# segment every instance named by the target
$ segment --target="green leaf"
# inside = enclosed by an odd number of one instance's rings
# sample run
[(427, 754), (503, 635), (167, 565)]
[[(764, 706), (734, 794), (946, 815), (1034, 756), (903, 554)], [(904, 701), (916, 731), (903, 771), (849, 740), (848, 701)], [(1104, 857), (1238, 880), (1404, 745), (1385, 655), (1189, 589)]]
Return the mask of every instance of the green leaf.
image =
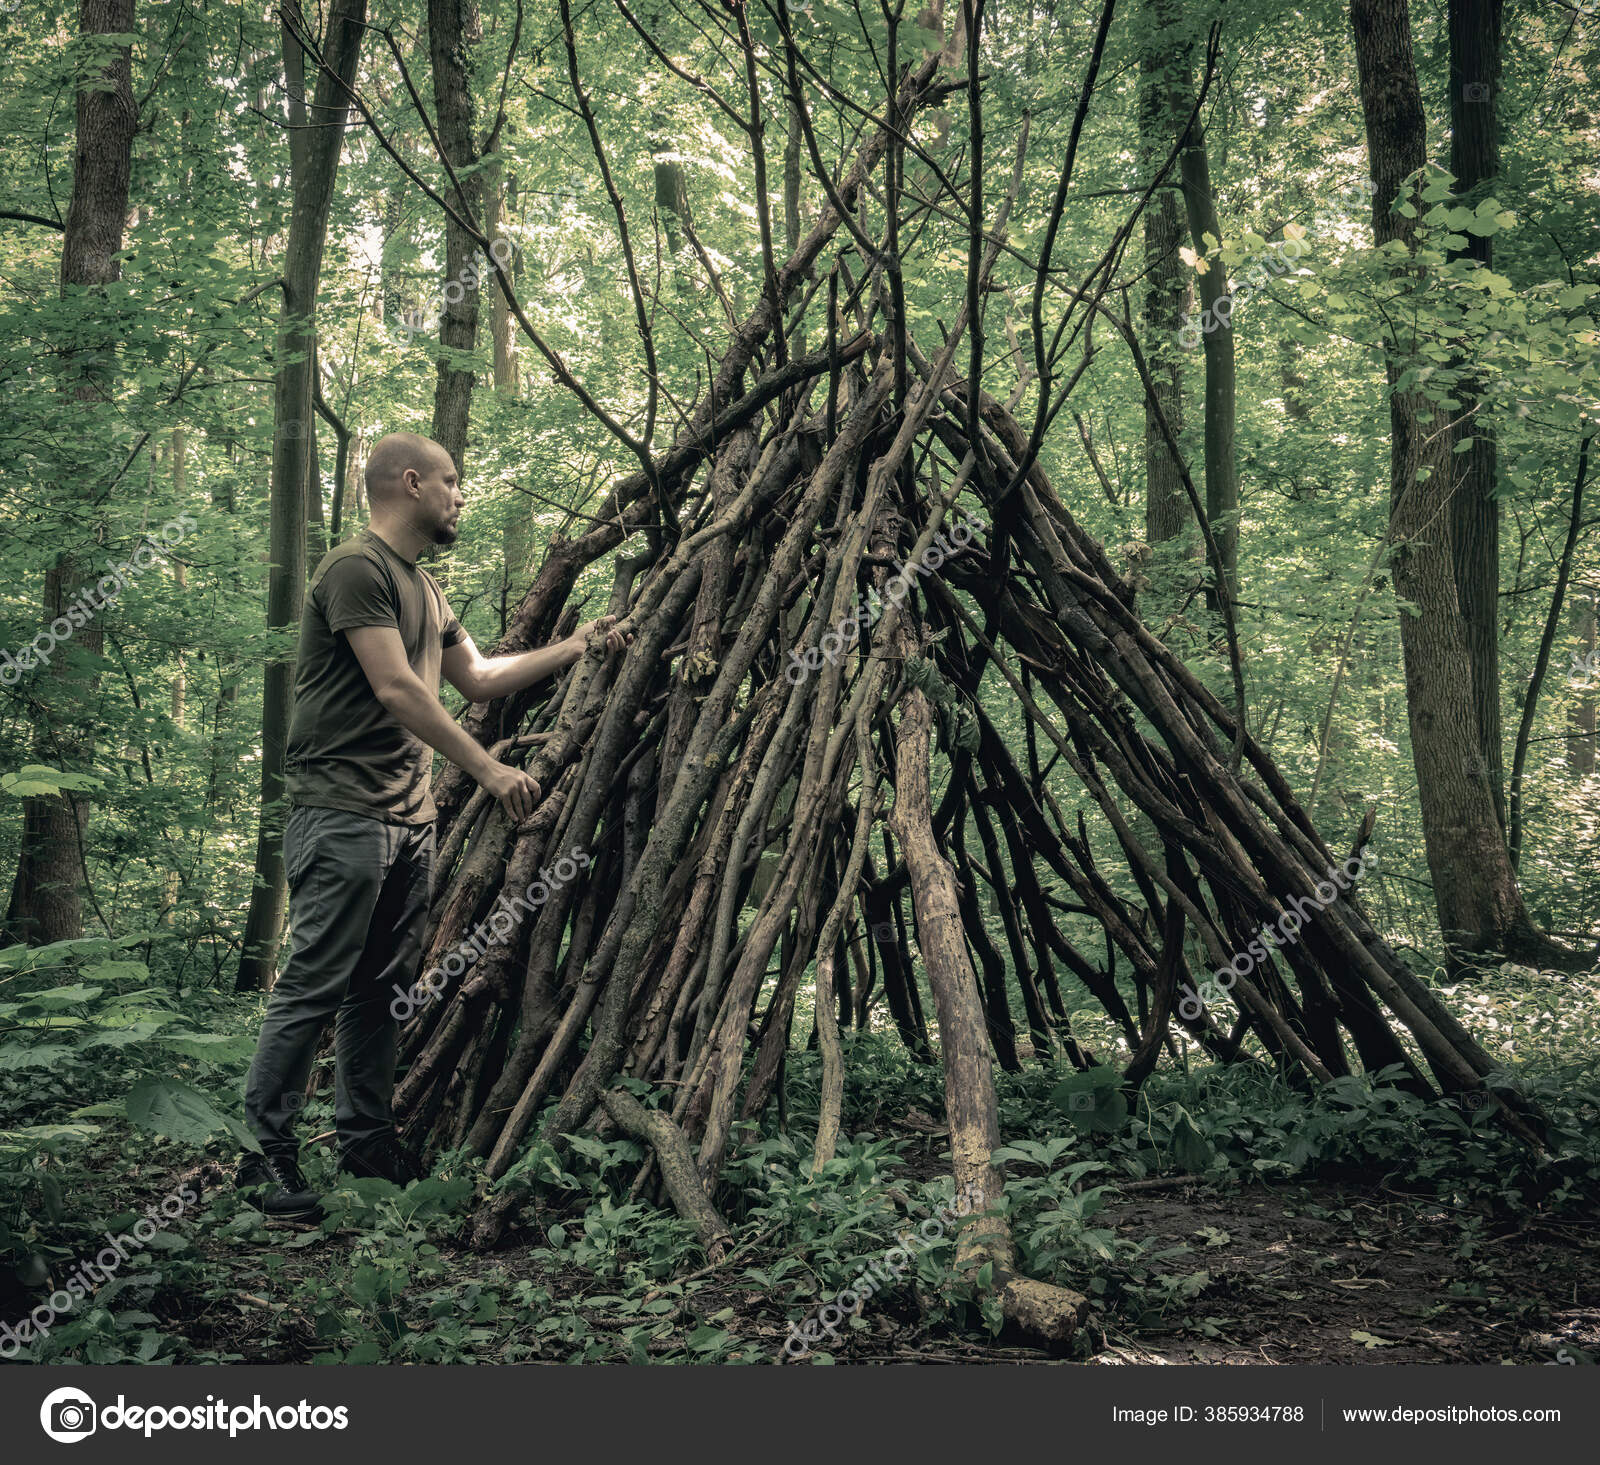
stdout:
[(1126, 1099), (1121, 1091), (1121, 1077), (1116, 1069), (1102, 1065), (1093, 1069), (1071, 1075), (1051, 1090), (1050, 1101), (1063, 1111), (1070, 1122), (1080, 1131), (1094, 1133), (1116, 1133), (1125, 1126), (1128, 1114)]
[(87, 1141), (100, 1133), (100, 1127), (92, 1124), (48, 1124), (28, 1127), (21, 1129), (0, 1131), (0, 1150), (35, 1150), (43, 1146), (59, 1140)]
[(221, 1063), (249, 1058), (254, 1051), (255, 1040), (246, 1034), (231, 1034), (178, 1032), (160, 1034), (160, 1046), (206, 1062)]
[(59, 1181), (53, 1174), (46, 1172), (38, 1176), (44, 1215), (52, 1224), (57, 1223), (62, 1219), (65, 1209), (63, 1192)]
[(92, 775), (59, 771), (44, 765), (25, 765), (16, 773), (0, 775), (0, 790), (18, 797), (51, 796), (66, 790), (90, 792), (104, 788), (104, 781)]
[(149, 970), (144, 962), (108, 960), (83, 969), (82, 975), (89, 980), (108, 982), (133, 979), (143, 981), (149, 979)]
[(166, 1022), (173, 1020), (170, 1015), (159, 1014), (152, 1020), (135, 1022), (126, 1026), (109, 1028), (98, 1033), (83, 1043), (83, 1048), (108, 1047), (121, 1048), (145, 1041), (155, 1036)]
[(138, 1081), (128, 1096), (126, 1107), (128, 1119), (138, 1127), (154, 1134), (200, 1146), (221, 1129), (238, 1134), (244, 1127), (215, 1108), (208, 1097), (198, 1089), (182, 1081), (160, 1076), (146, 1076)]
[(354, 1301), (363, 1306), (369, 1306), (378, 1299), (381, 1291), (381, 1282), (376, 1268), (369, 1264), (364, 1264), (356, 1268), (350, 1286), (350, 1294)]
[(83, 1005), (98, 997), (104, 989), (83, 984), (74, 984), (28, 994), (17, 1004), (15, 1010), (21, 1011), (30, 1008), (57, 1010)]
[(1180, 1107), (1178, 1120), (1172, 1133), (1172, 1151), (1174, 1159), (1186, 1172), (1196, 1174), (1204, 1172), (1210, 1165), (1214, 1156), (1213, 1148), (1200, 1132), (1189, 1114)]
[(14, 1071), (26, 1069), (52, 1067), (71, 1057), (74, 1050), (65, 1046), (48, 1044), (29, 1046), (17, 1042), (0, 1046), (0, 1071)]

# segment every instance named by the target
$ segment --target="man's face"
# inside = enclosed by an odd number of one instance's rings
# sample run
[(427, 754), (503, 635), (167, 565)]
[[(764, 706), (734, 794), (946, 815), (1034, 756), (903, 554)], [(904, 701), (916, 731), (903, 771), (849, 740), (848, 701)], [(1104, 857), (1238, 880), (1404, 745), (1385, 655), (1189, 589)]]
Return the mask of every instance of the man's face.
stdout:
[(431, 537), (435, 544), (451, 545), (458, 536), (458, 527), (464, 500), (453, 461), (444, 449), (436, 446), (424, 466), (406, 471), (407, 486), (414, 494), (414, 521), (419, 531)]

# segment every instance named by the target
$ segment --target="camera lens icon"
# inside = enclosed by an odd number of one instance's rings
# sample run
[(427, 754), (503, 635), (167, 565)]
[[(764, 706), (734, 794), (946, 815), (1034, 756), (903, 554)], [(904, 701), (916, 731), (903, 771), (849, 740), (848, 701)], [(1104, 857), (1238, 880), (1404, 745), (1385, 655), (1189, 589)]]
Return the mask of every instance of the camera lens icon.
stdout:
[(1096, 1095), (1093, 1090), (1074, 1092), (1068, 1096), (1068, 1107), (1071, 1112), (1086, 1112), (1093, 1111), (1096, 1107)]
[(897, 930), (894, 922), (876, 922), (871, 925), (870, 930), (871, 939), (877, 944), (894, 944), (897, 939)]
[(45, 1433), (58, 1442), (70, 1443), (78, 1441), (95, 1432), (97, 1421), (97, 1409), (95, 1403), (79, 1389), (70, 1386), (55, 1390), (46, 1397), (40, 1408), (40, 1420)]

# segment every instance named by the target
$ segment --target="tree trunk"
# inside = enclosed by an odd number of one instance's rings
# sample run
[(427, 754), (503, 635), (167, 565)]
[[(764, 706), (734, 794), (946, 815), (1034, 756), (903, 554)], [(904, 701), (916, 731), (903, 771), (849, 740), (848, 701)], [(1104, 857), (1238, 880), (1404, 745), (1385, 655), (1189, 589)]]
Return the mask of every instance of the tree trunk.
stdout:
[[(1008, 1318), (1039, 1341), (1058, 1346), (1070, 1340), (1088, 1304), (1083, 1296), (1017, 1275), (1015, 1248), (1008, 1223), (1000, 1211), (1004, 1193), (1003, 1174), (990, 1158), (1001, 1142), (988, 1034), (976, 976), (967, 951), (954, 875), (937, 844), (932, 825), (930, 791), (930, 705), (923, 691), (912, 689), (902, 699), (896, 751), (896, 799), (888, 822), (905, 856), (913, 896), (919, 947), (934, 997), (945, 1080), (945, 1108), (950, 1137), (950, 1165), (958, 1195), (969, 1195), (982, 1217), (957, 1235), (957, 1265), (970, 1269), (991, 1268), (987, 1287), (997, 1295)], [(896, 643), (903, 659), (918, 656), (920, 649), (903, 623)]]
[[(1471, 685), (1459, 672), (1468, 660), (1466, 635), (1457, 597), (1450, 506), (1458, 475), (1447, 412), (1418, 390), (1395, 391), (1415, 343), (1392, 336), (1386, 342), (1391, 428), (1391, 543), (1395, 594), (1416, 609), (1400, 616), (1409, 719), (1425, 843), (1442, 932), (1452, 963), (1474, 953), (1541, 953), (1549, 946), (1529, 922), (1509, 857), (1481, 749)], [(1407, 0), (1352, 0), (1351, 11), (1374, 192), (1374, 237), (1380, 247), (1395, 239), (1410, 248), (1416, 224), (1394, 208), (1417, 191), (1409, 181), (1426, 163), (1424, 111), (1415, 72)]]
[[(1596, 701), (1592, 691), (1584, 690), (1576, 695), (1567, 715), (1566, 765), (1573, 778), (1580, 779), (1594, 775), (1596, 763)], [(1596, 626), (1596, 595), (1591, 589), (1575, 597), (1570, 612), (1570, 629), (1578, 645), (1576, 655), (1585, 667), (1592, 666), (1597, 645)], [(1594, 674), (1585, 670), (1583, 676), (1587, 683)]]
[[(428, 25), (435, 105), (440, 145), (459, 185), (444, 192), (453, 209), (478, 224), (483, 218), (484, 175), (478, 167), (479, 155), (474, 132), (475, 107), (470, 84), (468, 49), (481, 39), (481, 23), (475, 0), (428, 0)], [(440, 340), (431, 434), (450, 454), (459, 473), (463, 473), (472, 392), (476, 375), (469, 359), (476, 345), (481, 279), (488, 267), (477, 260), (477, 244), (460, 225), (447, 216), (445, 224), (445, 279), (441, 287)]]
[[(61, 296), (108, 285), (120, 278), (120, 258), (129, 200), (132, 143), (138, 116), (132, 90), (130, 46), (120, 42), (109, 47), (105, 64), (77, 90), (72, 194), (64, 229), (60, 274)], [(88, 807), (82, 796), (65, 790), (59, 795), (26, 797), (17, 871), (5, 923), (13, 938), (39, 945), (82, 936), (81, 886)], [(69, 772), (93, 760), (89, 702), (96, 681), (71, 670), (68, 656), (59, 653), (36, 684), (34, 749), (40, 762)], [(81, 582), (88, 549), (81, 554), (63, 550), (45, 576), (41, 626), (48, 629), (87, 588)], [(134, 26), (134, 0), (81, 0), (79, 31), (82, 38), (131, 34)], [(102, 368), (79, 372), (71, 391), (84, 403), (102, 400), (109, 384)], [(93, 613), (74, 638), (79, 649), (97, 658), (103, 646), (103, 623)]]
[[(1214, 198), (1208, 151), (1199, 115), (1194, 115), (1196, 95), (1191, 70), (1191, 38), (1184, 18), (1172, 0), (1159, 0), (1154, 11), (1161, 27), (1151, 42), (1167, 56), (1168, 115), (1183, 131), (1178, 170), (1191, 247), (1201, 263), (1196, 267), (1196, 284), (1203, 316), (1209, 311), (1214, 325), (1201, 334), (1204, 363), (1204, 451), (1206, 512), (1214, 534), (1231, 597), (1236, 598), (1238, 542), (1238, 482), (1235, 450), (1236, 376), (1229, 281), (1219, 249), (1224, 237)], [(1216, 595), (1208, 597), (1215, 609)]]
[[(1183, 238), (1179, 194), (1173, 187), (1163, 186), (1151, 201), (1144, 218), (1145, 287), (1143, 317), (1146, 340), (1145, 348), (1161, 409), (1175, 436), (1181, 435), (1183, 423), (1182, 354), (1179, 337), (1189, 298), (1189, 287), (1179, 249)], [(1139, 108), (1142, 160), (1147, 176), (1163, 166), (1186, 117), (1174, 116), (1169, 32), (1162, 28), (1163, 6), (1155, 5), (1149, 13), (1150, 35), (1140, 57), (1141, 75)], [(1181, 535), (1189, 516), (1178, 466), (1160, 425), (1155, 404), (1147, 402), (1145, 440), (1146, 481), (1145, 538), (1152, 549)]]
[[(1497, 498), (1497, 448), (1480, 381), (1459, 382), (1453, 394), (1459, 402), (1450, 443), (1471, 442), (1457, 458), (1458, 481), (1450, 503), (1455, 579), (1466, 644), (1477, 735), (1499, 821), (1504, 828), (1507, 820), (1498, 647), (1500, 527), (1501, 512)], [(1451, 166), (1460, 203), (1474, 209), (1499, 174), (1498, 103), (1502, 0), (1449, 0)], [(1492, 238), (1468, 233), (1466, 246), (1453, 257), (1470, 259), (1485, 269), (1492, 267)]]
[[(498, 146), (485, 154), (483, 191), (484, 197), (485, 232), (491, 241), (505, 239), (511, 252), (507, 268), (515, 279), (518, 253), (505, 230), (505, 221), (515, 204), (515, 175), (505, 176), (500, 150)], [(495, 391), (504, 396), (514, 396), (518, 387), (517, 360), (515, 350), (514, 324), (505, 294), (496, 282), (490, 288), (493, 349), (493, 381)]]
[[(315, 315), (322, 260), (348, 110), (345, 89), (354, 83), (367, 0), (333, 0), (320, 50), (328, 70), (319, 70), (309, 108), (304, 91), (304, 56), (294, 29), (305, 20), (296, 6), (285, 25), (284, 50), (291, 130), (290, 146), (293, 207), (285, 256), (274, 384), (274, 433), (271, 478), (267, 625), (270, 631), (288, 632), (300, 624), (306, 575), (306, 520), (313, 469), (309, 428), (314, 412), (316, 344)], [(268, 660), (264, 680), (261, 801), (254, 884), (237, 979), (237, 990), (264, 989), (273, 982), (288, 899), (281, 851), (284, 804), (283, 759), (292, 711), (294, 660), (293, 654)]]

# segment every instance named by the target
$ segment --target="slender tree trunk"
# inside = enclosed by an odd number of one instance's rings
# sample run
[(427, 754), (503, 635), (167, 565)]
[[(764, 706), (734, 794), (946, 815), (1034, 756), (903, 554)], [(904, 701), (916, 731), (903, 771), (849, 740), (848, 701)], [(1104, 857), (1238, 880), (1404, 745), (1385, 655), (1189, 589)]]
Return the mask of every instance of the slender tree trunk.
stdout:
[[(502, 635), (514, 594), (519, 594), (528, 572), (533, 550), (532, 524), (533, 502), (514, 499), (512, 508), (503, 530)], [(496, 280), (489, 285), (493, 355), (493, 386), (498, 397), (513, 398), (518, 390), (518, 368), (514, 345), (514, 322), (504, 293)], [(484, 231), (492, 243), (509, 237), (504, 226), (515, 191), (515, 175), (503, 178), (502, 160), (498, 147), (485, 154), (483, 179)], [(514, 249), (506, 268), (514, 274), (520, 252)]]
[[(85, 78), (77, 94), (72, 194), (64, 230), (59, 287), (64, 298), (81, 289), (93, 290), (117, 281), (130, 191), (132, 141), (138, 118), (132, 88), (130, 46), (121, 43), (110, 46), (102, 69)], [(88, 808), (79, 794), (65, 793), (25, 799), (19, 861), (5, 924), (12, 936), (38, 945), (82, 936), (81, 880)], [(34, 745), (40, 762), (69, 771), (92, 759), (93, 745), (82, 695), (94, 685), (72, 669), (63, 654), (38, 679)], [(82, 568), (72, 548), (62, 552), (45, 576), (41, 625), (48, 628), (80, 596)], [(134, 25), (134, 0), (81, 0), (80, 37), (130, 35)], [(89, 367), (71, 390), (84, 403), (100, 400), (107, 389), (103, 369)], [(103, 641), (103, 624), (93, 615), (73, 639), (83, 651), (98, 657)]]
[(1209, 310), (1215, 326), (1203, 333), (1204, 381), (1204, 450), (1206, 512), (1216, 538), (1224, 573), (1231, 591), (1237, 591), (1238, 523), (1238, 483), (1235, 447), (1236, 373), (1230, 301), (1228, 275), (1218, 249), (1224, 236), (1214, 198), (1208, 151), (1199, 116), (1189, 125), (1196, 98), (1191, 69), (1192, 46), (1187, 25), (1173, 0), (1157, 0), (1153, 13), (1160, 28), (1152, 34), (1151, 45), (1166, 58), (1167, 111), (1175, 126), (1185, 128), (1179, 160), (1179, 174), (1190, 244), (1202, 263), (1195, 272), (1202, 313)]
[[(1586, 691), (1577, 696), (1568, 713), (1568, 730), (1566, 744), (1566, 765), (1573, 778), (1581, 779), (1594, 774), (1597, 723), (1595, 698), (1592, 692)], [(1571, 610), (1571, 629), (1578, 646), (1577, 655), (1585, 665), (1589, 664), (1596, 650), (1596, 597), (1592, 590), (1575, 596)]]
[[(181, 427), (173, 427), (170, 437), (171, 471), (174, 502), (181, 508), (186, 497), (187, 486), (186, 463), (186, 431)], [(171, 689), (170, 708), (172, 721), (180, 730), (184, 727), (187, 708), (187, 667), (185, 651), (181, 647), (176, 654), (176, 665)], [(175, 582), (180, 591), (187, 589), (187, 567), (183, 560), (174, 560)]]
[[(481, 39), (481, 23), (475, 0), (428, 0), (430, 50), (440, 143), (461, 187), (447, 191), (452, 208), (477, 222), (483, 217), (484, 185), (474, 133), (475, 110), (470, 83), (468, 49)], [(472, 391), (475, 377), (469, 358), (476, 345), (481, 276), (488, 271), (486, 264), (474, 264), (478, 247), (464, 229), (446, 217), (446, 277), (441, 289), (440, 342), (431, 436), (449, 451), (459, 472), (463, 472)]]
[[(186, 652), (181, 648), (176, 652), (175, 666), (170, 695), (170, 715), (174, 728), (180, 733), (184, 730), (187, 717), (188, 683)], [(181, 509), (185, 505), (187, 486), (186, 463), (186, 433), (182, 427), (173, 427), (170, 438), (171, 474), (174, 503)], [(166, 891), (165, 906), (169, 911), (175, 906), (182, 889), (181, 871), (174, 868), (167, 871), (165, 882)], [(175, 583), (180, 593), (186, 592), (188, 584), (186, 562), (180, 558), (173, 561)]]
[[(505, 295), (496, 283), (490, 286), (493, 351), (493, 379), (495, 392), (505, 396), (514, 396), (518, 385), (514, 322)], [(515, 196), (515, 175), (505, 175), (499, 145), (485, 155), (484, 185), (485, 232), (492, 242), (509, 237), (505, 232), (505, 221), (513, 205)], [(516, 252), (513, 247), (512, 261), (515, 265)]]
[[(322, 259), (348, 110), (345, 89), (354, 83), (367, 0), (333, 0), (321, 48), (324, 61), (343, 85), (320, 69), (309, 108), (304, 91), (304, 56), (291, 28), (285, 26), (284, 43), (289, 100), (293, 207), (285, 257), (274, 393), (274, 434), (270, 496), (270, 557), (267, 623), (270, 631), (289, 632), (299, 624), (306, 576), (307, 499), (313, 468), (309, 427), (313, 414), (316, 349), (315, 314)], [(292, 712), (294, 657), (282, 655), (267, 662), (264, 681), (261, 805), (254, 884), (237, 981), (239, 991), (271, 986), (288, 902), (281, 846), (284, 796), (283, 757)], [(304, 24), (297, 8), (291, 20)]]
[(788, 124), (784, 154), (784, 197), (785, 247), (791, 254), (798, 246), (802, 233), (801, 207), (802, 153), (802, 136), (798, 112), (791, 103), (787, 111)]
[[(1477, 734), (1500, 824), (1507, 824), (1498, 648), (1500, 507), (1496, 499), (1497, 449), (1479, 381), (1464, 381), (1453, 394), (1460, 403), (1451, 443), (1471, 442), (1458, 459), (1459, 480), (1450, 504), (1456, 587), (1464, 627)], [(1502, 0), (1449, 0), (1451, 168), (1461, 202), (1475, 208), (1499, 172), (1498, 103)], [(1471, 259), (1486, 269), (1492, 267), (1492, 238), (1470, 234), (1456, 257)]]
[[(1160, 405), (1175, 435), (1181, 433), (1183, 420), (1181, 327), (1190, 292), (1179, 250), (1183, 238), (1178, 192), (1164, 186), (1151, 201), (1144, 218), (1145, 295), (1144, 302), (1145, 349)], [(1173, 92), (1168, 71), (1173, 62), (1162, 38), (1159, 6), (1152, 9), (1150, 38), (1141, 53), (1140, 138), (1144, 170), (1152, 174), (1165, 160), (1184, 118), (1173, 116)], [(1146, 475), (1145, 539), (1152, 548), (1181, 536), (1188, 516), (1181, 476), (1153, 405), (1147, 401), (1145, 441)]]
[(403, 175), (398, 175), (384, 196), (382, 222), (382, 251), (380, 267), (380, 297), (383, 323), (391, 330), (397, 329), (402, 322), (405, 308), (401, 279), (392, 257), (397, 248), (401, 234), (406, 181)]
[(306, 536), (307, 542), (306, 562), (308, 567), (317, 564), (330, 548), (329, 525), (325, 511), (319, 447), (320, 425), (314, 402), (320, 394), (320, 359), (314, 358), (312, 364), (312, 376), (314, 399), (313, 410), (305, 425), (307, 469), (305, 503)]
[[(1235, 451), (1236, 373), (1232, 322), (1216, 315), (1217, 325), (1204, 335), (1205, 388), (1204, 453), (1207, 516), (1213, 528), (1230, 594), (1236, 596), (1239, 535), (1238, 479)], [(1214, 309), (1228, 289), (1227, 273), (1219, 252), (1204, 243), (1206, 236), (1219, 241), (1224, 237), (1212, 191), (1207, 148), (1197, 120), (1187, 137), (1181, 159), (1184, 199), (1193, 249), (1211, 266), (1198, 277), (1202, 308)]]

